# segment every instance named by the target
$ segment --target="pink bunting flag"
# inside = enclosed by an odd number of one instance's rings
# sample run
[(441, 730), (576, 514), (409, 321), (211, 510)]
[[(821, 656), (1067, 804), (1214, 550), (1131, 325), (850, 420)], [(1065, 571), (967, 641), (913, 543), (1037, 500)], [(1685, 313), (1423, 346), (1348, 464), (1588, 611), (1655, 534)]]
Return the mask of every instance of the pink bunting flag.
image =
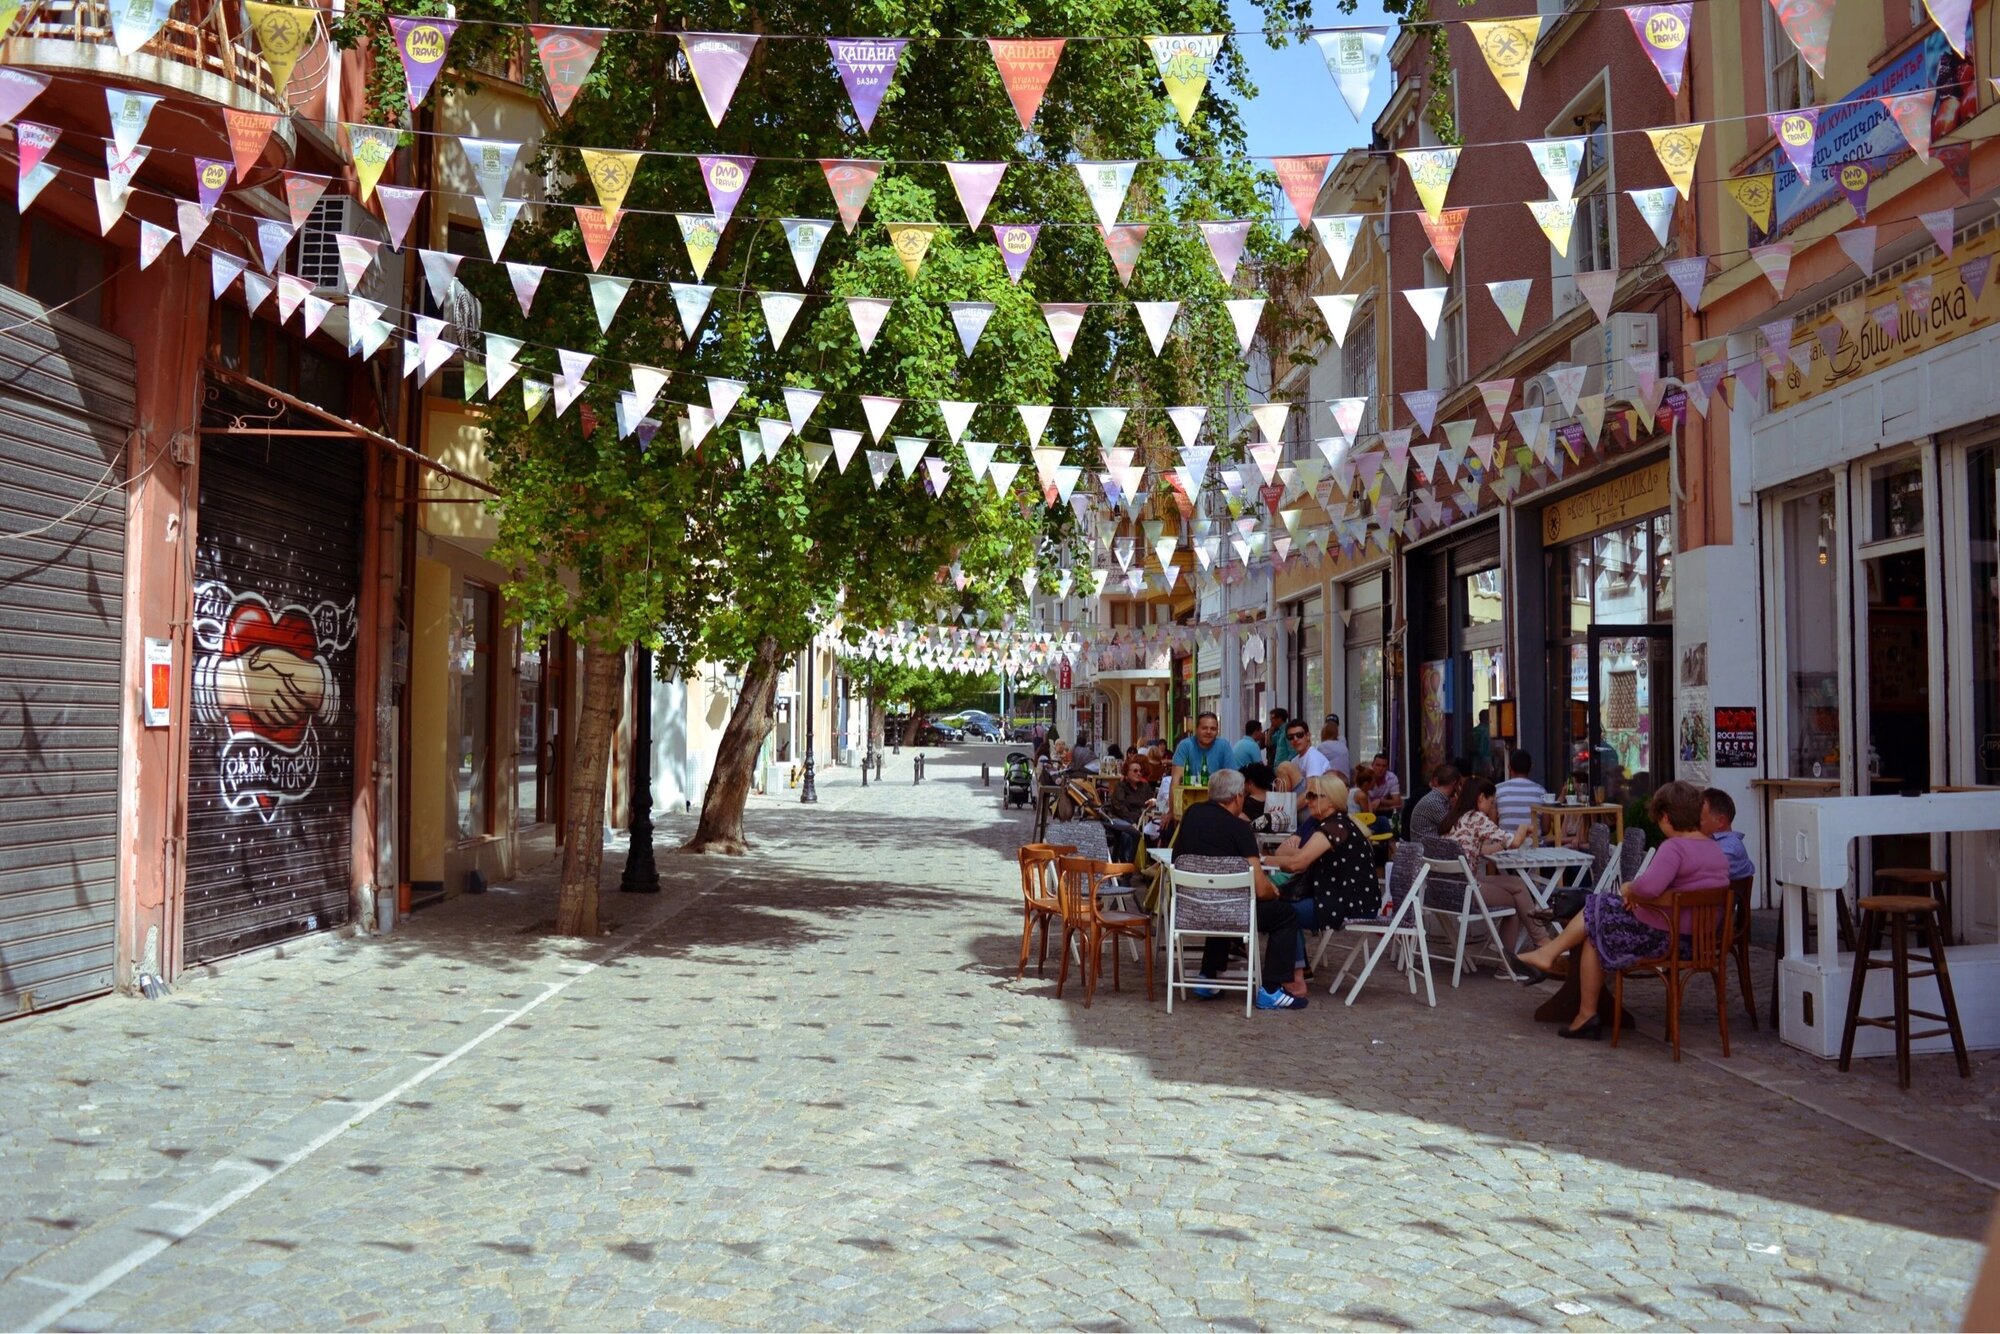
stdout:
[(23, 113), (49, 85), (51, 76), (17, 68), (0, 68), (0, 124), (10, 123)]
[(623, 209), (608, 216), (596, 205), (574, 204), (573, 208), (593, 271), (601, 270), (604, 259), (619, 230), (624, 214)]
[(820, 163), (846, 232), (852, 234), (882, 169), (882, 162), (868, 160), (820, 159)]
[(1873, 273), (1877, 239), (1877, 227), (1867, 226), (1863, 227), (1850, 227), (1835, 233), (1835, 239), (1843, 251), (1865, 276)]
[(1983, 293), (1993, 259), (1992, 255), (1983, 255), (1964, 262), (1958, 266), (1959, 275), (1973, 302), (1979, 301)]
[(1401, 397), (1423, 435), (1431, 434), (1441, 397), (1439, 391), (1427, 390), (1405, 391)]
[(1971, 199), (1970, 162), (1972, 145), (1964, 141), (1936, 146), (1933, 151), (1933, 159), (1946, 167), (1951, 178), (1963, 197)]
[(1954, 207), (1920, 214), (1919, 218), (1937, 245), (1943, 257), (1949, 258), (1954, 250), (1956, 218)]
[(1294, 209), (1299, 225), (1305, 226), (1316, 210), (1316, 202), (1331, 156), (1326, 154), (1274, 156), (1271, 163), (1280, 185)]
[(1964, 59), (1968, 54), (1968, 41), (1971, 31), (1971, 0), (1924, 0), (1925, 10), (1958, 56)]
[(1252, 225), (1248, 219), (1222, 222), (1203, 222), (1198, 224), (1208, 248), (1220, 272), (1225, 286), (1232, 283)]
[(292, 226), (296, 229), (303, 226), (330, 183), (330, 178), (287, 171), (283, 175), (284, 193)]
[(1670, 96), (1678, 97), (1685, 71), (1693, 10), (1693, 3), (1632, 5), (1624, 10), (1635, 36), (1665, 84)]
[(1777, 296), (1782, 297), (1787, 285), (1794, 248), (1794, 243), (1786, 241), (1752, 248), (1750, 252), (1751, 257), (1772, 285)]
[(272, 114), (249, 112), (226, 106), (223, 110), (225, 126), (235, 168), (237, 182), (242, 184), (252, 167), (256, 165), (282, 117)]
[(1441, 266), (1449, 275), (1469, 218), (1469, 207), (1460, 207), (1441, 211), (1435, 220), (1426, 212), (1419, 212), (1419, 219)]
[(15, 123), (16, 150), (20, 177), (26, 179), (42, 164), (62, 134), (59, 128), (24, 121)]
[(1709, 260), (1707, 256), (1694, 256), (1667, 261), (1663, 266), (1690, 310), (1699, 311), (1708, 270)]
[(1834, 0), (1768, 0), (1788, 36), (1816, 77), (1824, 78), (1828, 43), (1834, 8)]
[(1040, 224), (995, 224), (993, 228), (996, 242), (1011, 281), (1018, 284), (1038, 239)]
[(1005, 90), (1015, 110), (1022, 130), (1028, 133), (1067, 41), (1063, 38), (1039, 38), (1017, 39), (989, 38), (988, 44)]
[(389, 21), (393, 38), (405, 75), (409, 103), (413, 108), (420, 106), (443, 68), (450, 43), (458, 25), (456, 20), (444, 18), (390, 16)]
[(1930, 158), (1934, 109), (1937, 96), (1937, 89), (1928, 89), (1917, 93), (1883, 96), (1878, 99), (1918, 157), (1927, 162)]
[(548, 95), (559, 117), (566, 116), (601, 51), (607, 33), (605, 29), (528, 25), (544, 74)]
[(1148, 224), (1124, 224), (1107, 228), (1102, 225), (1098, 228), (1108, 250), (1121, 284), (1128, 285), (1149, 228)]
[(690, 69), (712, 125), (719, 128), (758, 40), (757, 35), (696, 32), (683, 32), (681, 38)]
[(730, 216), (745, 190), (756, 160), (748, 156), (699, 155), (698, 160), (702, 179), (712, 205), (712, 212), (726, 219)]
[(391, 249), (401, 250), (419, 202), (424, 192), (421, 188), (401, 187), (382, 184), (377, 186), (376, 193), (389, 232)]
[(872, 122), (895, 75), (901, 52), (907, 43), (905, 39), (883, 38), (827, 38), (828, 45), (835, 65), (865, 134), (872, 130)]
[(1902, 286), (1902, 295), (1905, 304), (1913, 314), (1928, 315), (1932, 304), (1933, 282), (1931, 275), (1923, 275), (1906, 281)]
[(986, 212), (1007, 168), (1006, 162), (947, 162), (945, 166), (970, 227), (976, 229), (981, 226)]

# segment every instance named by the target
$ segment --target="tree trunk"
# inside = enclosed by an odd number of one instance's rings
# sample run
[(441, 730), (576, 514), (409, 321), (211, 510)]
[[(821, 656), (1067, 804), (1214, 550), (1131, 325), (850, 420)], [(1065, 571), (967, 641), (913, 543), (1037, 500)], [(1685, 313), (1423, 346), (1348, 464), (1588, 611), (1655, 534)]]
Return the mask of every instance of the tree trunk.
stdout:
[(743, 833), (743, 813), (753, 778), (757, 755), (772, 726), (772, 707), (779, 673), (777, 645), (769, 636), (760, 640), (755, 656), (747, 666), (740, 691), (722, 736), (694, 836), (680, 850), (687, 852), (742, 855), (749, 849)]
[(583, 691), (568, 793), (556, 931), (561, 935), (590, 938), (599, 935), (599, 877), (604, 839), (604, 817), (608, 769), (625, 677), (624, 650), (602, 648), (587, 639), (583, 648)]
[(886, 692), (878, 689), (867, 694), (869, 709), (869, 737), (865, 754), (880, 754), (886, 752)]

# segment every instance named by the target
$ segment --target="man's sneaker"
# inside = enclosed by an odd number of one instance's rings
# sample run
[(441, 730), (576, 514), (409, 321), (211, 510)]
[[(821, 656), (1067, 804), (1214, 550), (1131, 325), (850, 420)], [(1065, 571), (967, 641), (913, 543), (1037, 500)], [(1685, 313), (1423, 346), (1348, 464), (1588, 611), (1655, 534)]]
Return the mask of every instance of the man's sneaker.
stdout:
[(1193, 996), (1201, 1000), (1214, 1000), (1221, 994), (1220, 989), (1213, 986), (1197, 986), (1191, 988)]
[(1255, 1004), (1258, 1010), (1298, 1010), (1306, 1008), (1308, 1003), (1304, 996), (1295, 996), (1281, 989), (1271, 990), (1258, 988)]

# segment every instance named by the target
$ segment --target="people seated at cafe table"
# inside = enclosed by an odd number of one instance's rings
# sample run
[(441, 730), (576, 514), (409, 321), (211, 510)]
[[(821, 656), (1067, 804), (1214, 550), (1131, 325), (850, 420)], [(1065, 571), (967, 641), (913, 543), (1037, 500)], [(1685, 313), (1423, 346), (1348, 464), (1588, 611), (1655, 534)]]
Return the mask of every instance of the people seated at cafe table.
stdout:
[(1206, 786), (1217, 772), (1236, 770), (1234, 747), (1221, 737), (1219, 719), (1214, 712), (1204, 711), (1198, 715), (1193, 733), (1181, 741), (1173, 753), (1173, 771), (1176, 784)]
[(1532, 830), (1533, 806), (1551, 804), (1555, 798), (1531, 776), (1533, 769), (1533, 757), (1527, 750), (1512, 749), (1507, 760), (1510, 777), (1496, 785), (1496, 800), (1498, 808), (1498, 823), (1504, 828), (1515, 828), (1527, 823)]
[(1295, 760), (1286, 760), (1277, 764), (1274, 770), (1275, 778), (1272, 790), (1288, 793), (1297, 793), (1303, 788), (1305, 776)]
[(1376, 775), (1372, 766), (1362, 766), (1354, 776), (1352, 783), (1346, 785), (1347, 799), (1346, 811), (1353, 816), (1373, 816), (1376, 812), (1376, 797), (1375, 793)]
[(1375, 809), (1379, 812), (1399, 810), (1403, 803), (1403, 795), (1398, 776), (1392, 770), (1387, 752), (1378, 752), (1367, 767), (1371, 768), (1376, 777), (1373, 792)]
[(1676, 925), (1653, 902), (1670, 891), (1723, 888), (1730, 882), (1729, 858), (1723, 847), (1702, 830), (1703, 790), (1685, 781), (1672, 781), (1655, 790), (1649, 812), (1665, 837), (1645, 871), (1614, 894), (1595, 894), (1555, 938), (1521, 955), (1515, 963), (1526, 966), (1528, 983), (1543, 980), (1566, 951), (1577, 950), (1581, 1001), (1575, 1019), (1558, 1034), (1569, 1039), (1597, 1039), (1604, 1025), (1598, 1006), (1605, 975), (1668, 953), (1670, 928), (1687, 935), (1693, 929), (1693, 910), (1683, 909)]
[(1236, 742), (1233, 753), (1234, 762), (1233, 767), (1243, 772), (1249, 765), (1265, 762), (1265, 730), (1261, 722), (1253, 716), (1246, 723), (1243, 737)]
[[(1298, 915), (1293, 904), (1284, 899), (1266, 873), (1256, 835), (1243, 814), (1244, 784), (1240, 771), (1225, 770), (1211, 775), (1207, 801), (1190, 805), (1182, 816), (1174, 844), (1174, 868), (1198, 874), (1231, 875), (1249, 869), (1254, 880), (1256, 929), (1267, 936), (1255, 1005), (1260, 1009), (1304, 1009), (1307, 1003)], [(1209, 937), (1202, 952), (1200, 974), (1209, 979), (1219, 978), (1228, 965), (1229, 937)], [(1196, 987), (1197, 998), (1211, 999), (1220, 993), (1217, 989)]]
[(1293, 719), (1287, 724), (1287, 736), (1296, 755), (1295, 761), (1305, 779), (1327, 772), (1331, 767), (1328, 756), (1311, 743), (1309, 726), (1301, 719)]
[(1413, 804), (1410, 812), (1408, 834), (1412, 840), (1420, 841), (1424, 838), (1442, 836), (1462, 779), (1461, 771), (1454, 764), (1444, 763), (1432, 769), (1429, 790)]
[(1125, 759), (1120, 780), (1112, 786), (1103, 803), (1111, 858), (1113, 862), (1130, 863), (1136, 856), (1143, 827), (1149, 817), (1155, 794), (1155, 786), (1147, 780), (1147, 766), (1141, 757), (1134, 755)]
[[(1523, 847), (1532, 840), (1533, 824), (1522, 824), (1510, 835), (1496, 821), (1498, 810), (1494, 783), (1481, 775), (1463, 780), (1448, 823), (1446, 836), (1463, 851), (1467, 865), (1477, 879), (1484, 902), (1491, 909), (1513, 908), (1515, 925), (1525, 932), (1533, 945), (1539, 947), (1548, 939), (1547, 929), (1535, 914), (1539, 906), (1527, 885), (1514, 873), (1483, 870), (1485, 859), (1493, 854)], [(1504, 921), (1500, 925), (1504, 933), (1508, 930)]]
[(1268, 798), (1276, 782), (1276, 775), (1271, 766), (1259, 760), (1241, 766), (1239, 770), (1243, 777), (1245, 785), (1244, 816), (1254, 822), (1265, 813)]
[(1732, 828), (1737, 809), (1733, 798), (1724, 790), (1712, 787), (1704, 790), (1702, 796), (1701, 830), (1722, 848), (1727, 858), (1731, 880), (1753, 879), (1755, 875), (1755, 865), (1748, 853), (1742, 834)]
[[(1349, 919), (1374, 918), (1381, 912), (1383, 893), (1373, 846), (1348, 813), (1347, 787), (1330, 772), (1308, 779), (1303, 794), (1299, 833), (1272, 852), (1270, 861), (1289, 877), (1282, 886), (1282, 896), (1292, 903), (1301, 931), (1319, 928), (1341, 930)], [(1305, 964), (1302, 933), (1298, 965)]]

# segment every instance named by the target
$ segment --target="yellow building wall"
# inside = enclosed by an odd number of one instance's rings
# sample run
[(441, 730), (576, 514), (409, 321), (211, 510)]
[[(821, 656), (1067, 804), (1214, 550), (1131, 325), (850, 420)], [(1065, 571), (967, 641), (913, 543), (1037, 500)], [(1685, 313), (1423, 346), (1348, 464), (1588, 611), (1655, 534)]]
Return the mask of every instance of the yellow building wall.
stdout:
[[(497, 537), (497, 519), (485, 503), (476, 503), (482, 494), (467, 485), (429, 474), (423, 483), (426, 498), (455, 502), (420, 505), (422, 530), (482, 554)], [(427, 397), (424, 453), (454, 470), (484, 480), (491, 475), (485, 451), (485, 429), (478, 409), (448, 399)]]
[(411, 763), (410, 863), (412, 881), (443, 882), (447, 847), (447, 803), (440, 794), (450, 791), (447, 748), (450, 729), (448, 653), (449, 649), (452, 573), (445, 564), (419, 557), (415, 574), (414, 619), (410, 653)]

